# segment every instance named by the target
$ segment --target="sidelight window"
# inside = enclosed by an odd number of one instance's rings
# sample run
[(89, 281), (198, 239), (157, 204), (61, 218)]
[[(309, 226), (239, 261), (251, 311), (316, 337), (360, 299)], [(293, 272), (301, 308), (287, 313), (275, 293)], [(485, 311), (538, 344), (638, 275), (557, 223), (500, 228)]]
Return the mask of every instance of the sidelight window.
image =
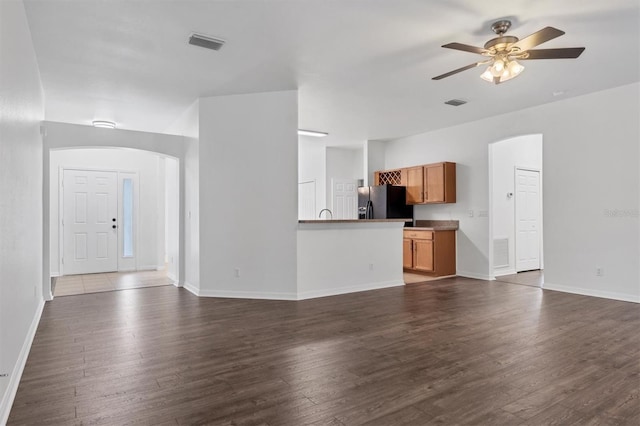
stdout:
[(122, 222), (123, 230), (123, 257), (133, 257), (133, 181), (130, 177), (123, 179), (123, 218)]

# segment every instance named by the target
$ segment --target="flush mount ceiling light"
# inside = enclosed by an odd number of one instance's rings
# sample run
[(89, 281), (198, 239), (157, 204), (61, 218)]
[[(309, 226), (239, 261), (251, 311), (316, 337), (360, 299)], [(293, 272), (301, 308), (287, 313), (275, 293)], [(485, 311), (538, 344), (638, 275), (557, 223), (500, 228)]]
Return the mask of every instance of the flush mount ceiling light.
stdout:
[(328, 133), (315, 131), (308, 130), (298, 129), (298, 135), (310, 136), (315, 137), (324, 137), (328, 136)]
[(528, 36), (521, 40), (514, 36), (504, 35), (511, 25), (510, 20), (501, 20), (494, 23), (491, 28), (498, 37), (489, 40), (482, 48), (459, 43), (449, 43), (441, 47), (480, 54), (489, 58), (432, 78), (435, 80), (439, 80), (469, 69), (482, 65), (489, 65), (484, 73), (480, 76), (483, 80), (497, 84), (507, 81), (519, 75), (524, 69), (518, 60), (549, 59), (569, 59), (579, 57), (585, 49), (585, 47), (549, 49), (531, 49), (534, 47), (565, 34), (564, 32), (552, 27), (546, 27), (539, 31)]
[(109, 121), (99, 120), (95, 120), (91, 123), (94, 127), (105, 128), (113, 129), (116, 127), (116, 123)]

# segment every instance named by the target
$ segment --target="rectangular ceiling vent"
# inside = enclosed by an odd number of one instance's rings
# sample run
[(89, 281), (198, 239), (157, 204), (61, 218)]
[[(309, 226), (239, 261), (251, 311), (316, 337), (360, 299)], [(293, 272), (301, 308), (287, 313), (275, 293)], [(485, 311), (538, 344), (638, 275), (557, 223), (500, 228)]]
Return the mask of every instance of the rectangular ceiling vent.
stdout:
[(457, 99), (454, 99), (447, 101), (444, 103), (450, 105), (455, 106), (459, 106), (467, 103), (468, 102), (463, 100)]
[(194, 33), (190, 36), (189, 40), (189, 44), (213, 50), (218, 50), (225, 44), (224, 40), (219, 39)]

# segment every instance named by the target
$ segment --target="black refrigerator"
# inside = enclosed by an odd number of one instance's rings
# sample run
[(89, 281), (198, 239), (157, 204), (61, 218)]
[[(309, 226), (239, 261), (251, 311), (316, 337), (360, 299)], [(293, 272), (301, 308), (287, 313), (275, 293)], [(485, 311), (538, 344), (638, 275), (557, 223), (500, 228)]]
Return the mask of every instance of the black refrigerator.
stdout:
[[(382, 185), (377, 186), (366, 186), (358, 188), (358, 214), (360, 219), (381, 219), (402, 218), (413, 219), (413, 205), (406, 205), (406, 188), (402, 186)], [(405, 226), (412, 226), (412, 222), (408, 222)]]

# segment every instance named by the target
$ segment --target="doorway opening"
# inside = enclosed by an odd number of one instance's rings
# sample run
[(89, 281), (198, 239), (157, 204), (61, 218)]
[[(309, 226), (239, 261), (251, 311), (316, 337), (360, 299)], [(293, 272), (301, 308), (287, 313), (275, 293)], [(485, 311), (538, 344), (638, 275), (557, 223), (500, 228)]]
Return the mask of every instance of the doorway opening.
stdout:
[(490, 189), (489, 193), (491, 214), (490, 229), (490, 274), (493, 279), (512, 283), (542, 287), (544, 282), (543, 229), (543, 168), (542, 159), (543, 141), (541, 133), (515, 137), (489, 144)]
[(179, 192), (178, 159), (144, 150), (115, 148), (70, 148), (50, 151), (50, 198), (50, 260), (53, 296), (69, 295), (171, 284), (177, 282), (178, 254), (178, 226)]

